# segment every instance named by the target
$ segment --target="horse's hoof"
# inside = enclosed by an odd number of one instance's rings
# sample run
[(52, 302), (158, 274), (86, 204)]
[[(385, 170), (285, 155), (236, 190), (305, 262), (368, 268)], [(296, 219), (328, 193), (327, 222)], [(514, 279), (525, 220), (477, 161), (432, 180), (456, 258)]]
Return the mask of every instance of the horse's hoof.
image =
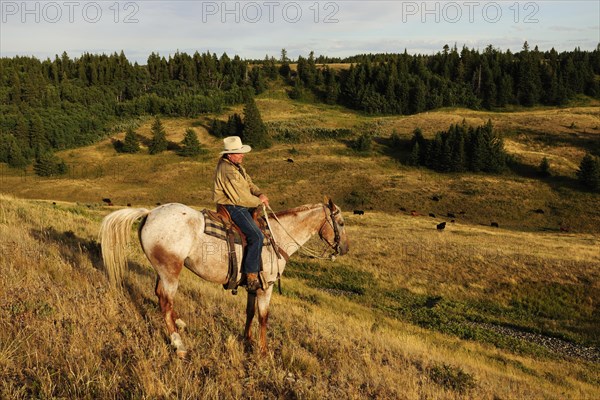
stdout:
[(188, 351), (184, 349), (180, 350), (178, 350), (180, 349), (176, 350), (176, 354), (178, 358), (183, 360), (187, 359)]

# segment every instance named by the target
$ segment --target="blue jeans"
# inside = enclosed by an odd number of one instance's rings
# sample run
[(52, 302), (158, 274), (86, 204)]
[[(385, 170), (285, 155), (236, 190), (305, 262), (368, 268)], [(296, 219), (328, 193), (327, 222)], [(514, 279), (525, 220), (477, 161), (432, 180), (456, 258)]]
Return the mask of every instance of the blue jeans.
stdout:
[(242, 265), (242, 271), (246, 273), (258, 273), (260, 269), (260, 260), (263, 244), (264, 236), (252, 218), (252, 216), (248, 208), (239, 206), (225, 205), (225, 207), (229, 213), (233, 221), (241, 230), (246, 236), (247, 244)]

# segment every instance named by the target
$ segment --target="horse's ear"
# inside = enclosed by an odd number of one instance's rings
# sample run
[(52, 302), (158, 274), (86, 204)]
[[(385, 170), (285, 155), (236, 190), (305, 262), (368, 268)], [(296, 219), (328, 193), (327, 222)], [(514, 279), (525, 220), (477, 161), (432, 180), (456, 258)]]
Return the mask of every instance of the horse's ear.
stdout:
[(328, 205), (331, 210), (334, 211), (335, 207), (333, 200), (330, 198), (328, 198)]
[(325, 204), (329, 204), (329, 203), (331, 199), (328, 197), (330, 196), (324, 195), (324, 198), (323, 203)]

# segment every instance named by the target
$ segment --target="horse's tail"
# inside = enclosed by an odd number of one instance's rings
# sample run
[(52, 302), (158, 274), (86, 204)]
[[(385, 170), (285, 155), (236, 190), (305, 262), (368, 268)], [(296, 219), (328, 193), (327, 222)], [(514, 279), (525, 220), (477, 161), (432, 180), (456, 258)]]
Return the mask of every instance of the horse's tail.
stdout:
[(131, 238), (131, 229), (134, 223), (139, 219), (146, 216), (151, 212), (143, 208), (134, 209), (128, 208), (116, 211), (108, 215), (103, 219), (100, 231), (100, 238), (103, 261), (109, 281), (115, 287), (121, 286), (126, 263), (126, 247), (129, 243)]

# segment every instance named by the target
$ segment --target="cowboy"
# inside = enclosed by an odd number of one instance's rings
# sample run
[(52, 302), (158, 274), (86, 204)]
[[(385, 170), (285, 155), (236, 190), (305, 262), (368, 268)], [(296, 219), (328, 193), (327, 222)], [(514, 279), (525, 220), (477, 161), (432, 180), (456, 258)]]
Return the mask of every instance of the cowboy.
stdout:
[(261, 287), (258, 277), (264, 235), (252, 219), (252, 210), (262, 205), (269, 206), (269, 199), (254, 183), (241, 164), (246, 153), (251, 152), (251, 147), (243, 144), (239, 136), (231, 136), (223, 139), (225, 149), (220, 153), (221, 157), (217, 165), (214, 178), (213, 200), (219, 205), (224, 206), (229, 213), (233, 221), (246, 236), (247, 245), (242, 267), (243, 276), (242, 280), (246, 279), (246, 289), (252, 293)]

